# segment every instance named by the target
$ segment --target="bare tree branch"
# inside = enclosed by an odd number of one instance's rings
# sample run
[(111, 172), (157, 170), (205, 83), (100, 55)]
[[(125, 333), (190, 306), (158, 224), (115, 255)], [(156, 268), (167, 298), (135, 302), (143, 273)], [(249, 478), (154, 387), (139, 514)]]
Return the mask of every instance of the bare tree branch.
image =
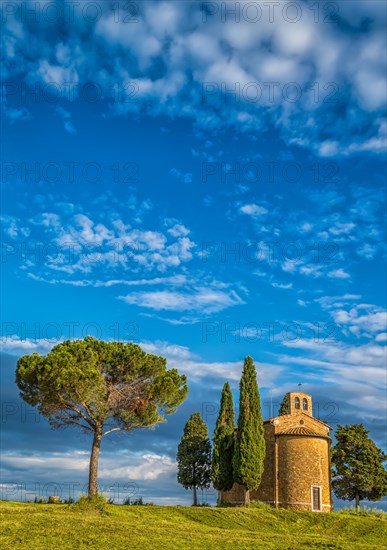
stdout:
[(92, 429), (94, 431), (96, 424), (93, 420), (89, 419), (85, 414), (83, 414), (82, 410), (75, 406), (74, 404), (66, 402), (66, 406), (81, 416), (89, 425)]

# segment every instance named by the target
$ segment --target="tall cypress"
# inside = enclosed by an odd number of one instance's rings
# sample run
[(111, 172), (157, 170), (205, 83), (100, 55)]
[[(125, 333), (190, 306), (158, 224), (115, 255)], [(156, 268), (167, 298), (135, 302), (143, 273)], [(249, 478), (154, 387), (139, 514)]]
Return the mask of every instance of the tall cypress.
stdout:
[(225, 383), (222, 390), (220, 405), (220, 409), (213, 436), (212, 476), (213, 486), (217, 489), (226, 491), (231, 489), (234, 483), (233, 472), (234, 436), (234, 408), (233, 399), (229, 383)]
[(233, 461), (234, 477), (236, 482), (245, 487), (246, 491), (245, 496), (245, 503), (249, 502), (250, 497), (249, 493), (251, 489), (255, 489), (259, 487), (263, 471), (265, 452), (265, 443), (261, 407), (255, 368), (252, 357), (245, 357), (244, 366), (240, 383), (240, 395), (238, 425), (236, 441)]

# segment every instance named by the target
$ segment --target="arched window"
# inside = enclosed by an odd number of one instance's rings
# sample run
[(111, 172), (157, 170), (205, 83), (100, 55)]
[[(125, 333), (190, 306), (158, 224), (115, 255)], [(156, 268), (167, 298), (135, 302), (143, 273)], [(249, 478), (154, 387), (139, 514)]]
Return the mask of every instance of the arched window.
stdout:
[(308, 410), (308, 402), (306, 398), (303, 398), (302, 401), (302, 409), (304, 410)]
[(295, 409), (300, 409), (300, 399), (297, 397), (295, 397)]

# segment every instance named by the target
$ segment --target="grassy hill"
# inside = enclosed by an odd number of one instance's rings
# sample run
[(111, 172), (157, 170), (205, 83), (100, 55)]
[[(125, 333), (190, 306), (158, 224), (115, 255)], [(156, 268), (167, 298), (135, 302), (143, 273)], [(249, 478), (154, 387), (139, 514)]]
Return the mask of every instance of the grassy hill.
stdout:
[(1, 518), (1, 540), (0, 545), (3, 550), (106, 549), (155, 549), (159, 550), (192, 549), (271, 549), (275, 550), (306, 549), (373, 549), (387, 548), (387, 513), (379, 516), (373, 514), (361, 515), (339, 512), (324, 514), (260, 508), (210, 508), (139, 506), (123, 506), (107, 505), (102, 511), (83, 509), (76, 505), (55, 505), (3, 502), (0, 504)]

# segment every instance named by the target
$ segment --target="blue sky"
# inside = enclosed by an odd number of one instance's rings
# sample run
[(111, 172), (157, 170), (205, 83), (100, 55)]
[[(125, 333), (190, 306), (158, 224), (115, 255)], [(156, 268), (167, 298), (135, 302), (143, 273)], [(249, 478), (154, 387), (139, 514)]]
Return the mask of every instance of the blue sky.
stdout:
[[(189, 378), (190, 395), (165, 426), (124, 437), (112, 436), (103, 443), (99, 475), (103, 487), (123, 487), (158, 503), (189, 503), (191, 495), (176, 484), (176, 447), (189, 414), (200, 409), (212, 433), (222, 384), (230, 381), (236, 403), (243, 358), (249, 354), (255, 359), (265, 419), (276, 409), (283, 395), (299, 385), (314, 398), (315, 414), (332, 425), (363, 422), (379, 446), (385, 448), (385, 343), (386, 339), (385, 288), (385, 6), (383, 2), (357, 0), (335, 3), (294, 2), (270, 7), (258, 2), (227, 3), (238, 11), (225, 13), (224, 3), (166, 2), (67, 4), (67, 10), (53, 2), (3, 2), (2, 142), (3, 392), (3, 478), (5, 497), (26, 498), (49, 483), (70, 484), (77, 490), (85, 483), (90, 440), (74, 431), (55, 432), (19, 401), (13, 377), (17, 356), (35, 351), (45, 353), (60, 340), (89, 334), (106, 339), (135, 340), (151, 353), (160, 353)], [(19, 492), (11, 484), (26, 484)]]

